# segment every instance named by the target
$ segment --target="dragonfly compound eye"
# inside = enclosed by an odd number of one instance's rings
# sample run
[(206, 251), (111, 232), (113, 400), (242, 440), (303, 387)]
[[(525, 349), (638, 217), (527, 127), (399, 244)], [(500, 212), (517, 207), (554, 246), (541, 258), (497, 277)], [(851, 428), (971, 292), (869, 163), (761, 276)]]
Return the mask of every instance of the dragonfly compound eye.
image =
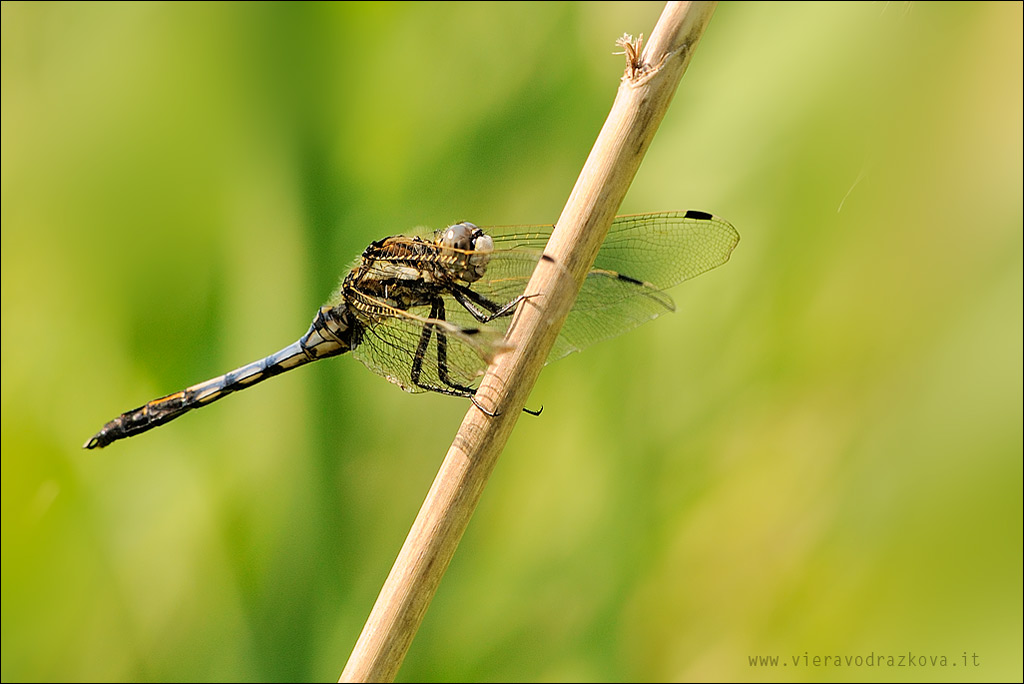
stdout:
[(480, 228), (470, 222), (465, 222), (449, 226), (437, 241), (445, 256), (454, 256), (459, 268), (453, 271), (459, 280), (467, 282), (474, 282), (480, 279), (485, 273), (487, 264), (494, 249), (494, 242), (492, 237), (488, 235)]
[(442, 248), (449, 248), (464, 251), (471, 251), (474, 247), (474, 236), (480, 233), (480, 229), (472, 223), (465, 222), (450, 226), (443, 233), (438, 242)]

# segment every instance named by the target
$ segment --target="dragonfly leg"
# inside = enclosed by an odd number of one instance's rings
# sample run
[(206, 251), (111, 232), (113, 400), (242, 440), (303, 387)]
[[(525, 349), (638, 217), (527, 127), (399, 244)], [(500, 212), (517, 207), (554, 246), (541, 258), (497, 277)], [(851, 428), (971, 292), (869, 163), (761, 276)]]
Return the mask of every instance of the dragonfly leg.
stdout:
[[(450, 378), (449, 373), (447, 355), (447, 335), (439, 326), (434, 332), (436, 337), (438, 370), (438, 379), (461, 396), (474, 396), (475, 392), (473, 388), (459, 384)], [(445, 314), (444, 301), (438, 297), (431, 305), (431, 317), (441, 321), (445, 320)]]
[[(465, 386), (453, 381), (449, 376), (447, 356), (447, 336), (440, 326), (433, 324), (428, 324), (423, 327), (414, 357), (410, 374), (410, 378), (415, 385), (422, 389), (446, 395), (467, 398), (473, 397), (475, 390), (471, 387)], [(436, 385), (421, 381), (423, 363), (426, 356), (431, 336), (436, 337), (438, 367), (437, 372), (438, 378), (445, 386)], [(445, 320), (444, 301), (438, 297), (431, 304), (431, 318), (441, 321)]]
[[(501, 411), (492, 411), (484, 407), (479, 401), (476, 396), (475, 390), (452, 383), (447, 374), (447, 339), (441, 330), (437, 330), (438, 360), (438, 370), (439, 378), (446, 384), (452, 387), (468, 390), (472, 393), (470, 397), (474, 405), (486, 415), (490, 417), (497, 417)], [(520, 301), (537, 295), (521, 295), (503, 307), (498, 308), (489, 320), (508, 314)], [(437, 304), (438, 308), (432, 307), (432, 317), (444, 320), (443, 300), (439, 300)], [(522, 411), (534, 416), (539, 416), (543, 410), (543, 406), (537, 411), (524, 407)], [(463, 303), (467, 310), (472, 310)]]
[(452, 296), (476, 319), (482, 323), (487, 323), (497, 318), (510, 315), (514, 312), (519, 302), (539, 295), (520, 295), (504, 305), (500, 305), (467, 287), (457, 286), (451, 289)]
[(430, 339), (433, 333), (433, 326), (427, 325), (423, 327), (417, 347), (413, 359), (410, 375), (412, 382), (418, 387), (428, 390), (432, 390), (433, 388), (420, 382), (423, 360), (425, 356)]
[[(470, 399), (476, 407), (489, 417), (497, 417), (501, 412), (488, 410), (477, 399), (475, 389), (458, 383), (452, 380), (449, 374), (447, 355), (447, 335), (440, 326), (427, 324), (423, 327), (414, 357), (410, 375), (412, 382), (419, 388), (449, 396), (456, 396)], [(427, 353), (431, 336), (436, 337), (437, 353), (437, 370), (438, 378), (445, 386), (434, 385), (421, 381), (423, 361)], [(438, 298), (431, 303), (430, 318), (445, 322), (444, 299)], [(497, 311), (512, 308), (526, 296), (520, 296), (504, 307), (495, 307)], [(544, 407), (536, 411), (524, 407), (523, 411), (531, 415), (539, 416)], [(491, 318), (507, 314), (497, 313)]]
[(482, 412), (486, 415), (493, 418), (500, 416), (500, 411), (492, 411), (486, 408), (480, 403), (475, 394), (471, 398), (472, 403)]

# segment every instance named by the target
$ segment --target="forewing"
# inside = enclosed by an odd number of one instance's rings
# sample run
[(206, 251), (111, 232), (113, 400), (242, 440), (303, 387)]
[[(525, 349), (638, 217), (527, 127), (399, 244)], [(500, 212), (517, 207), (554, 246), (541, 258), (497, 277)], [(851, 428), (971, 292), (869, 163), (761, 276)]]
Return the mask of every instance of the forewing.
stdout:
[(740, 236), (727, 221), (704, 212), (688, 211), (619, 216), (615, 219), (595, 262), (595, 268), (617, 272), (664, 290), (712, 269), (725, 263), (738, 242)]
[[(725, 263), (739, 240), (739, 235), (727, 221), (706, 212), (688, 211), (654, 213), (618, 216), (613, 222), (595, 261), (594, 268), (616, 272), (664, 290)], [(496, 252), (511, 251), (542, 253), (553, 230), (553, 225), (503, 226), (483, 229), (494, 238)]]
[[(548, 360), (552, 361), (574, 351), (581, 350), (599, 341), (617, 336), (675, 308), (672, 299), (664, 290), (725, 263), (739, 240), (738, 234), (728, 222), (705, 212), (689, 211), (620, 216), (615, 219)], [(487, 281), (472, 289), (489, 290), (495, 300), (509, 301), (522, 292), (550, 236), (552, 226), (511, 226), (485, 229), (494, 239), (496, 252), (487, 273)]]
[(548, 358), (549, 362), (574, 351), (578, 351), (600, 341), (620, 335), (675, 308), (673, 300), (664, 290), (725, 263), (740, 237), (728, 222), (703, 212), (691, 211), (622, 216), (614, 221), (555, 346)]

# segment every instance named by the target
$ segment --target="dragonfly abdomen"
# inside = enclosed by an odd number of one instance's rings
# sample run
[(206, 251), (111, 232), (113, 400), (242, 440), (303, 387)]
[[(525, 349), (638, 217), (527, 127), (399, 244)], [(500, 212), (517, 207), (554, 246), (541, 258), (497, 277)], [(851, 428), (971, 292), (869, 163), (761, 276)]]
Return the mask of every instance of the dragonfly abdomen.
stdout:
[(164, 397), (153, 400), (138, 408), (124, 413), (108, 423), (85, 444), (85, 448), (102, 448), (117, 440), (141, 433), (163, 424), (193, 409), (207, 405), (223, 397), (310, 362), (350, 351), (355, 331), (351, 325), (345, 307), (321, 307), (308, 332), (299, 340), (278, 352), (217, 377)]

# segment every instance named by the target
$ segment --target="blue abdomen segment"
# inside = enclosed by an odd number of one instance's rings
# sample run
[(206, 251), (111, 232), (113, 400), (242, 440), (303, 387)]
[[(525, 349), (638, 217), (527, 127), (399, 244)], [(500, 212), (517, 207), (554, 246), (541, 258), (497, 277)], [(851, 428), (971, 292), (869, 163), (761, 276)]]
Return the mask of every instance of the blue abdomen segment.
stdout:
[(189, 411), (209, 404), (223, 397), (310, 362), (351, 351), (351, 332), (344, 306), (332, 308), (326, 307), (321, 308), (307, 333), (299, 340), (275, 353), (222, 375), (150, 402), (136, 409), (124, 413), (108, 423), (85, 444), (85, 448), (102, 448), (117, 440), (139, 434), (172, 420)]

